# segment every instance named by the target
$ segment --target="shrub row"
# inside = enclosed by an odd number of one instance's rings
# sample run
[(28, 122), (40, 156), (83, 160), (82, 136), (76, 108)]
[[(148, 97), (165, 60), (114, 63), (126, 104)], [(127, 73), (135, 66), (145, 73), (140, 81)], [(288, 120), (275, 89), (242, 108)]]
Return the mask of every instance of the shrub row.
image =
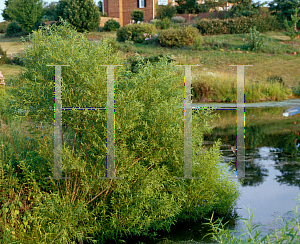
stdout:
[(269, 16), (263, 17), (259, 16), (254, 18), (247, 17), (239, 17), (232, 19), (226, 19), (222, 20), (218, 19), (200, 19), (195, 25), (199, 30), (202, 35), (226, 34), (237, 34), (248, 33), (249, 28), (256, 26), (259, 32), (264, 32), (272, 30), (277, 30), (282, 28), (281, 24), (277, 20), (275, 16)]
[[(167, 29), (162, 29), (158, 31), (158, 43), (163, 46), (172, 47), (181, 47), (189, 45), (194, 45), (196, 37), (200, 34), (197, 28), (190, 26), (182, 27), (178, 26), (176, 29), (172, 27)], [(121, 28), (117, 31), (117, 37), (118, 41), (122, 41), (131, 40), (138, 43), (141, 43), (148, 39), (154, 38), (155, 34), (157, 31), (156, 26), (146, 23), (142, 24), (132, 24), (125, 26)]]
[(195, 42), (195, 38), (199, 35), (199, 31), (195, 27), (189, 26), (188, 26), (184, 28), (176, 29), (172, 28), (160, 31), (158, 38), (158, 42), (163, 46), (172, 47), (182, 47), (187, 45), (192, 46)]
[(144, 23), (142, 24), (130, 24), (125, 26), (121, 28), (117, 31), (117, 40), (123, 42), (127, 40), (131, 40), (135, 42), (140, 43), (144, 42), (145, 38), (144, 33), (146, 33), (150, 35), (154, 35), (156, 31), (156, 29), (154, 25), (148, 23)]

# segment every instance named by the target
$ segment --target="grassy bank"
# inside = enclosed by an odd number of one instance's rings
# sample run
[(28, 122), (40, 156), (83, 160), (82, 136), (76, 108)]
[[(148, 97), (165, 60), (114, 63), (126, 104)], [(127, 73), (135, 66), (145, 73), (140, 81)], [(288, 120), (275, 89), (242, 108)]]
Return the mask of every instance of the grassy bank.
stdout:
[[(246, 102), (253, 102), (290, 99), (297, 97), (290, 92), (292, 87), (298, 86), (299, 81), (297, 63), (299, 62), (300, 44), (299, 39), (291, 42), (289, 37), (280, 32), (271, 31), (262, 34), (266, 44), (259, 52), (252, 52), (248, 50), (249, 48), (247, 41), (248, 34), (225, 35), (211, 36), (203, 36), (203, 42), (201, 46), (197, 48), (193, 47), (189, 48), (167, 48), (153, 45), (118, 43), (119, 51), (123, 52), (124, 59), (134, 55), (137, 53), (146, 58), (153, 56), (153, 53), (158, 54), (168, 54), (179, 64), (201, 64), (201, 68), (193, 68), (193, 76), (192, 78), (194, 90), (193, 102), (235, 102), (236, 92), (236, 68), (228, 65), (235, 64), (250, 64), (254, 67), (245, 67), (245, 88)], [(116, 31), (108, 34), (112, 38), (116, 38)], [(94, 32), (87, 35), (95, 37)]]
[[(208, 36), (203, 36), (203, 41), (202, 45), (198, 47), (180, 48), (167, 48), (156, 45), (132, 44), (115, 42), (117, 32), (92, 32), (86, 35), (92, 41), (98, 41), (103, 38), (111, 38), (124, 59), (138, 54), (146, 58), (154, 55), (167, 54), (173, 58), (179, 64), (201, 64), (201, 67), (193, 68), (192, 85), (194, 87), (193, 96), (193, 102), (235, 102), (236, 98), (236, 86), (237, 80), (236, 67), (228, 66), (232, 64), (249, 64), (254, 66), (245, 68), (245, 102), (276, 101), (299, 97), (300, 93), (292, 94), (292, 87), (297, 88), (300, 81), (298, 64), (300, 60), (300, 39), (291, 42), (289, 37), (280, 32), (271, 31), (262, 34), (266, 44), (259, 52), (252, 52), (248, 50), (247, 34)], [(4, 50), (8, 50), (8, 53), (22, 52), (24, 47), (19, 38), (4, 38), (0, 38), (0, 44)], [(9, 71), (8, 66), (0, 66), (0, 69)], [(13, 69), (11, 74), (15, 74), (15, 69)]]

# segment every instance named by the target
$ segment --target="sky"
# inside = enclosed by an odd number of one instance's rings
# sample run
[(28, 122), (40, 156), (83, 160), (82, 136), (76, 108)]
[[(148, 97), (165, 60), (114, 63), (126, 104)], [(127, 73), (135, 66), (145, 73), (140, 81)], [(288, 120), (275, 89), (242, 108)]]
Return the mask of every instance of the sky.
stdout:
[[(3, 22), (4, 21), (2, 15), (2, 11), (5, 7), (5, 3), (4, 5), (5, 0), (0, 0), (0, 22)], [(271, 2), (271, 0), (253, 0), (253, 2), (259, 2), (261, 3), (266, 1), (267, 2)], [(43, 1), (49, 3), (53, 2), (57, 2), (60, 0), (45, 0)], [(97, 4), (99, 0), (95, 0), (93, 1)]]

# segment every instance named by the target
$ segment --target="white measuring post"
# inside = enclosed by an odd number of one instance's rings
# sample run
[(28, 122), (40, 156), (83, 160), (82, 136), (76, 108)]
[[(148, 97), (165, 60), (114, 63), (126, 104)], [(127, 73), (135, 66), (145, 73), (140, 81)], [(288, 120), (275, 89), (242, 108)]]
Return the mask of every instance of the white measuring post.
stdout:
[(115, 167), (114, 162), (115, 158), (114, 141), (114, 119), (115, 113), (114, 102), (114, 66), (123, 66), (121, 65), (99, 65), (102, 66), (107, 66), (107, 105), (105, 108), (101, 107), (98, 108), (94, 107), (85, 108), (75, 107), (70, 107), (62, 108), (61, 103), (61, 84), (61, 66), (71, 66), (69, 65), (46, 65), (49, 66), (55, 66), (55, 88), (54, 92), (55, 100), (55, 111), (54, 118), (55, 122), (54, 131), (54, 177), (46, 177), (46, 179), (71, 179), (71, 177), (62, 177), (62, 120), (61, 118), (62, 114), (62, 110), (106, 110), (107, 114), (107, 144), (106, 177), (99, 177), (99, 179), (122, 179), (122, 177), (115, 177)]
[(46, 179), (70, 179), (70, 177), (62, 177), (62, 122), (61, 118), (62, 114), (61, 99), (61, 66), (71, 66), (69, 65), (46, 65), (49, 66), (55, 66), (55, 84), (54, 97), (55, 101), (54, 106), (55, 110), (54, 115), (55, 124), (54, 125), (54, 177), (46, 177)]
[[(245, 144), (244, 140), (245, 136), (245, 102), (244, 85), (245, 83), (244, 66), (254, 66), (252, 65), (229, 65), (232, 66), (237, 66), (237, 108), (236, 106), (237, 114), (237, 140), (236, 138), (237, 146), (237, 158), (236, 162), (237, 176), (235, 177), (228, 177), (234, 179), (253, 179), (253, 177), (245, 177)], [(199, 65), (176, 65), (179, 66), (185, 66), (185, 100), (184, 109), (185, 113), (184, 142), (184, 177), (174, 177), (177, 179), (199, 179), (202, 177), (192, 177), (192, 116), (191, 111), (192, 109), (191, 104), (192, 104), (191, 77), (191, 66), (201, 66)], [(223, 110), (228, 108), (222, 107), (220, 109), (211, 107), (203, 107), (201, 108), (192, 108), (194, 109), (210, 109)], [(187, 99), (191, 94), (191, 100)]]
[(185, 89), (184, 110), (184, 177), (175, 177), (175, 179), (201, 179), (201, 177), (192, 177), (192, 123), (192, 94), (191, 85), (192, 83), (191, 78), (192, 80), (191, 66), (201, 66), (199, 65), (175, 65), (178, 66), (184, 66), (185, 68), (185, 74), (184, 81)]
[(228, 65), (231, 66), (237, 66), (237, 104), (236, 102), (237, 108), (237, 140), (236, 138), (237, 144), (237, 154), (236, 152), (237, 158), (236, 162), (237, 176), (235, 177), (230, 177), (233, 179), (237, 179), (235, 178), (242, 179), (240, 178), (247, 179), (253, 179), (253, 177), (245, 177), (245, 140), (244, 142), (245, 134), (245, 96), (244, 92), (245, 82), (245, 66), (254, 66), (252, 65)]
[(107, 115), (107, 158), (106, 173), (106, 177), (100, 177), (97, 179), (123, 179), (123, 177), (115, 177), (115, 151), (114, 130), (115, 112), (114, 103), (115, 105), (114, 96), (114, 66), (123, 66), (121, 65), (99, 65), (102, 66), (107, 66), (107, 105), (106, 109)]

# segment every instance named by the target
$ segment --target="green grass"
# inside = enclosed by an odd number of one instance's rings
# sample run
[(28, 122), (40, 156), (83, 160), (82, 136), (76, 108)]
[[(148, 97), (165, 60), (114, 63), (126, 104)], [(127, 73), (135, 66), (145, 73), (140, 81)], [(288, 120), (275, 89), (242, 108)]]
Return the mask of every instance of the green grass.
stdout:
[(23, 68), (24, 67), (19, 66), (19, 65), (3, 64), (1, 65), (0, 66), (0, 70), (5, 78), (6, 79), (10, 77), (11, 76), (13, 76), (19, 74)]
[[(152, 45), (134, 44), (131, 48), (128, 44), (122, 43), (118, 43), (121, 57), (125, 59), (137, 53), (145, 57), (162, 54), (169, 54), (179, 64), (201, 64), (201, 67), (193, 68), (193, 75), (192, 79), (194, 90), (193, 102), (235, 102), (236, 98), (236, 68), (228, 65), (235, 64), (250, 64), (254, 66), (245, 68), (245, 88), (246, 102), (254, 102), (274, 100), (281, 100), (299, 97), (298, 89), (299, 79), (298, 75), (299, 69), (298, 65), (300, 58), (300, 39), (291, 42), (287, 36), (282, 32), (276, 31), (261, 33), (267, 45), (257, 52), (248, 51), (249, 47), (247, 41), (248, 34), (244, 34), (207, 36), (203, 36), (203, 44), (196, 49), (192, 47), (186, 48), (167, 48), (156, 45)], [(0, 39), (0, 44), (4, 50), (8, 50), (8, 53), (12, 53), (23, 52), (25, 46), (20, 41), (20, 37), (12, 38), (4, 38), (3, 35)], [(87, 34), (87, 38), (96, 41), (106, 37), (116, 39), (116, 31), (113, 32), (91, 32)], [(7, 67), (1, 67), (7, 75), (18, 73), (16, 68), (11, 69)], [(266, 81), (272, 76), (277, 76), (283, 78), (283, 83), (273, 82)], [(299, 55), (291, 55), (296, 51)], [(214, 76), (208, 74), (209, 72), (214, 73)], [(294, 91), (296, 92), (292, 94), (292, 86)]]

